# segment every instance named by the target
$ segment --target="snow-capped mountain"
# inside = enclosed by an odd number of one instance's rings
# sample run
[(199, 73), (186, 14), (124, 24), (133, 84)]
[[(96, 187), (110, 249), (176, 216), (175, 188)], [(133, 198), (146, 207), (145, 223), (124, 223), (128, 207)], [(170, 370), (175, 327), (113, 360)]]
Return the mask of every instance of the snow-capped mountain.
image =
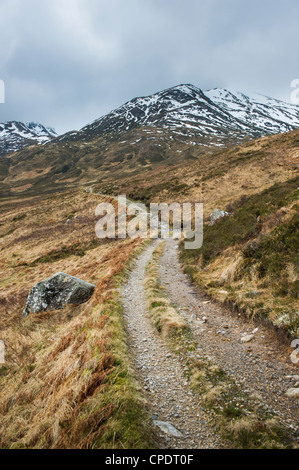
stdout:
[[(205, 170), (199, 166), (201, 158), (206, 162), (211, 158), (207, 176), (214, 170), (218, 171), (217, 164), (221, 155), (228, 156), (232, 161), (239, 150), (233, 148), (231, 154), (222, 151), (226, 147), (240, 147), (250, 141), (260, 137), (295, 130), (287, 135), (265, 139), (265, 150), (270, 141), (281, 143), (285, 140), (296, 144), (298, 138), (299, 120), (299, 106), (288, 104), (278, 100), (258, 95), (249, 97), (239, 92), (234, 93), (223, 89), (214, 89), (205, 92), (191, 85), (180, 85), (146, 97), (136, 98), (78, 131), (74, 131), (58, 136), (53, 136), (54, 131), (35, 124), (6, 123), (0, 126), (0, 147), (8, 152), (33, 143), (46, 142), (37, 149), (36, 146), (28, 147), (22, 151), (0, 158), (0, 196), (8, 196), (16, 187), (20, 191), (36, 194), (40, 191), (52, 191), (95, 181), (102, 181), (104, 191), (114, 190), (106, 181), (113, 181), (156, 170), (160, 168), (169, 169), (174, 165), (192, 165), (193, 160), (199, 162), (197, 173), (199, 179)], [(243, 156), (235, 158), (236, 162), (247, 159), (247, 146)], [(148, 193), (144, 189), (143, 197), (146, 201)], [(222, 162), (221, 174), (227, 166)], [(147, 179), (150, 173), (145, 173)]]
[[(0, 156), (19, 150), (29, 145), (46, 143), (51, 139), (53, 144), (62, 142), (66, 143), (74, 141), (86, 143), (102, 136), (121, 142), (123, 134), (131, 132), (130, 140), (134, 146), (144, 146), (144, 142), (152, 141), (153, 146), (159, 135), (159, 145), (164, 142), (175, 141), (185, 144), (200, 144), (204, 146), (218, 146), (238, 144), (250, 139), (289, 131), (299, 128), (299, 106), (261, 95), (254, 95), (250, 97), (240, 92), (233, 92), (220, 88), (204, 91), (192, 85), (187, 84), (173, 87), (146, 97), (135, 98), (78, 131), (73, 131), (58, 137), (54, 129), (44, 127), (40, 124), (33, 123), (7, 122), (0, 125)], [(134, 131), (138, 129), (142, 133), (136, 142)]]
[(204, 92), (193, 85), (180, 85), (146, 97), (136, 98), (101, 118), (86, 126), (78, 132), (73, 132), (59, 138), (58, 140), (89, 140), (107, 133), (122, 133), (142, 126), (171, 131), (172, 138), (184, 141), (192, 138), (208, 145), (221, 145), (226, 143), (228, 139), (236, 141), (289, 131), (299, 128), (299, 106), (294, 105), (260, 95), (249, 97), (239, 92), (234, 93), (218, 88)]
[(31, 122), (29, 123), (25, 123), (13, 121), (0, 123), (0, 156), (17, 151), (27, 146), (45, 143), (57, 136), (57, 134), (54, 129), (46, 127), (38, 123)]
[(299, 106), (290, 104), (279, 100), (258, 94), (254, 94), (249, 97), (239, 92), (231, 92), (224, 89), (215, 88), (204, 93), (212, 101), (220, 107), (231, 114), (235, 118), (249, 126), (254, 126), (260, 130), (260, 132), (267, 134), (273, 134), (290, 131), (299, 127)]

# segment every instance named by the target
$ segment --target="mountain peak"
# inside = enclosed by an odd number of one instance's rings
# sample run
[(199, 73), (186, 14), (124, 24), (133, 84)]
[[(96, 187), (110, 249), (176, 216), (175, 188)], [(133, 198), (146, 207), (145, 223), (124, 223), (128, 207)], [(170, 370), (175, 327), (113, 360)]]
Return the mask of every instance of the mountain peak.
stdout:
[(191, 84), (179, 84), (181, 85), (177, 85), (170, 88), (167, 90), (178, 90), (184, 92), (196, 92), (201, 91), (199, 88)]
[(32, 122), (26, 123), (15, 121), (8, 121), (0, 124), (0, 156), (17, 151), (29, 145), (43, 144), (57, 136), (56, 130), (48, 128), (39, 123)]
[(148, 96), (134, 98), (113, 111), (89, 124), (79, 131), (70, 132), (58, 137), (55, 131), (38, 123), (30, 122), (26, 124), (18, 122), (11, 122), (0, 124), (0, 143), (2, 148), (0, 155), (11, 152), (32, 144), (45, 143), (54, 138), (58, 141), (80, 141), (87, 142), (102, 136), (114, 137), (138, 129), (143, 129), (145, 138), (149, 139), (148, 134), (150, 128), (164, 135), (164, 139), (176, 140), (182, 143), (190, 143), (210, 146), (237, 145), (245, 140), (253, 139), (268, 135), (286, 132), (299, 128), (299, 106), (289, 104), (272, 98), (257, 94), (249, 96), (237, 91), (231, 91), (224, 88), (215, 88), (205, 91), (189, 83), (177, 85)]
[(135, 98), (78, 131), (58, 138), (60, 140), (91, 140), (102, 135), (121, 134), (139, 128), (147, 128), (151, 127), (163, 132), (167, 131), (172, 134), (170, 139), (199, 142), (203, 145), (227, 145), (228, 141), (238, 144), (243, 141), (277, 133), (290, 131), (299, 128), (299, 107), (270, 98), (261, 96), (250, 97), (240, 92), (233, 92), (223, 88), (216, 88), (205, 91), (191, 84), (180, 84), (156, 93), (152, 95)]

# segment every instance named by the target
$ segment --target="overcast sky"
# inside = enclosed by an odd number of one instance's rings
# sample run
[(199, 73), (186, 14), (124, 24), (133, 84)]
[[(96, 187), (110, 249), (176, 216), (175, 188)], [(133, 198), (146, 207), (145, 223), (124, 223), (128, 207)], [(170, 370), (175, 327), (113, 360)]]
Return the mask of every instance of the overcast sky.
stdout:
[(223, 87), (249, 93), (255, 92), (290, 101), (291, 81), (299, 77), (299, 0), (38, 0), (0, 0), (0, 79), (4, 80), (6, 89), (6, 104), (0, 104), (0, 122), (11, 120), (36, 121), (55, 128), (60, 133), (79, 128), (135, 97), (147, 95), (181, 83), (190, 83), (204, 90), (216, 87)]

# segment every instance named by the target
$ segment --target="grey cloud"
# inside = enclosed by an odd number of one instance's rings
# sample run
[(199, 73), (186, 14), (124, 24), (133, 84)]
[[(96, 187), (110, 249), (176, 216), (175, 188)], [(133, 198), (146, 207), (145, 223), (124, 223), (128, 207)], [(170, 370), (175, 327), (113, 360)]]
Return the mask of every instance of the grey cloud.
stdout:
[(291, 80), (299, 77), (297, 59), (299, 42), (298, 31), (299, 5), (297, 0), (254, 0), (250, 2), (243, 0), (103, 0), (0, 0), (0, 78), (6, 83), (6, 103), (0, 105), (0, 121), (10, 120), (35, 121), (54, 127), (60, 132), (79, 128), (133, 97), (152, 93), (180, 83), (191, 83), (203, 89), (219, 86), (246, 92), (259, 92), (289, 101)]

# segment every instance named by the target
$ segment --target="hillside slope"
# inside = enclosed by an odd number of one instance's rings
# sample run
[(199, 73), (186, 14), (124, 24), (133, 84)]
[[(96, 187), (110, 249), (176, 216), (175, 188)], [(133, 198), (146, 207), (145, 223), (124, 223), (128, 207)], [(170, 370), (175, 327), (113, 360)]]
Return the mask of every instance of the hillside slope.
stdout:
[(247, 317), (263, 319), (294, 338), (299, 336), (299, 261), (298, 252), (299, 230), (299, 176), (293, 179), (273, 185), (263, 191), (248, 197), (244, 195), (239, 199), (225, 208), (230, 215), (220, 220), (212, 226), (205, 225), (203, 247), (199, 250), (182, 251), (181, 256), (187, 271), (195, 282), (204, 288), (212, 296), (222, 302), (232, 305), (237, 311), (245, 313)]
[[(149, 418), (146, 414), (138, 386), (129, 363), (127, 339), (123, 326), (122, 307), (118, 297), (118, 285), (129, 262), (140, 246), (140, 240), (100, 240), (96, 238), (94, 229), (97, 219), (94, 214), (95, 205), (108, 200), (77, 190), (46, 198), (23, 200), (14, 208), (2, 207), (0, 233), (0, 271), (1, 283), (0, 302), (1, 308), (0, 323), (1, 339), (5, 344), (5, 364), (0, 364), (0, 448), (142, 448), (155, 447), (156, 443), (148, 427)], [(79, 306), (68, 306), (62, 310), (21, 317), (28, 293), (36, 283), (57, 272), (65, 272), (96, 284), (96, 290), (88, 302)]]
[[(298, 281), (299, 277), (298, 266), (298, 191), (299, 131), (294, 131), (289, 133), (262, 138), (244, 145), (204, 155), (197, 161), (185, 165), (169, 168), (163, 172), (156, 171), (146, 172), (138, 177), (120, 181), (118, 189), (113, 189), (112, 183), (105, 186), (95, 186), (105, 191), (126, 194), (131, 199), (139, 200), (148, 205), (152, 202), (203, 202), (205, 223), (204, 244), (202, 250), (182, 252), (182, 260), (195, 282), (220, 301), (229, 303), (250, 317), (258, 316), (263, 318), (292, 336), (298, 335)], [(226, 210), (231, 215), (210, 228), (210, 214), (216, 209)]]
[[(106, 177), (90, 183), (94, 194), (80, 188), (64, 189), (70, 182), (60, 179), (61, 194), (25, 196), (12, 191), (13, 196), (0, 200), (1, 338), (6, 344), (6, 364), (0, 368), (1, 395), (0, 400), (1, 421), (0, 446), (4, 448), (142, 448), (161, 446), (152, 430), (152, 424), (137, 377), (133, 371), (118, 284), (123, 277), (125, 269), (141, 247), (141, 240), (100, 240), (95, 237), (95, 207), (102, 201), (116, 202), (112, 197), (121, 194), (148, 204), (153, 201), (205, 202), (205, 236), (203, 249), (196, 251), (181, 252), (181, 258), (188, 273), (203, 292), (243, 313), (251, 320), (260, 318), (293, 336), (298, 333), (298, 212), (298, 184), (299, 130), (284, 134), (266, 137), (235, 147), (202, 153), (201, 149), (193, 146), (192, 158), (170, 160), (156, 167), (148, 163), (132, 168), (131, 174), (107, 169)], [(58, 271), (65, 271), (97, 285), (95, 295), (81, 307), (68, 307), (62, 311), (20, 318), (30, 288), (38, 281)], [(248, 425), (239, 406), (244, 398), (242, 386), (237, 385), (234, 406), (223, 408), (222, 394), (208, 397), (222, 422), (225, 411), (226, 422), (242, 440), (242, 447), (248, 446)], [(219, 392), (218, 385), (223, 386), (223, 376), (213, 363), (207, 367), (201, 362), (193, 365), (192, 386), (202, 384), (202, 377)], [(275, 429), (278, 441), (262, 445), (279, 445), (280, 431), (272, 421), (269, 430), (263, 421), (249, 429), (255, 446), (261, 446), (256, 436), (267, 431), (271, 440)], [(226, 209), (231, 215), (214, 226), (208, 226), (210, 213), (217, 208)], [(155, 289), (159, 280), (154, 277), (151, 281), (155, 296), (152, 300), (153, 309), (161, 307), (160, 291)], [(18, 180), (15, 175), (16, 182), (12, 179), (7, 182), (9, 188), (20, 189), (18, 183), (33, 185), (31, 180)], [(275, 344), (284, 361), (289, 361), (289, 352)], [(182, 350), (193, 355), (195, 345), (190, 340)], [(51, 187), (51, 178), (47, 187), (36, 183), (35, 189), (57, 190), (57, 186)], [(209, 314), (217, 321), (214, 303)], [(244, 330), (244, 321), (239, 317), (239, 331)], [(280, 376), (285, 381), (286, 370), (282, 369)], [(259, 357), (258, 366), (267, 366)], [(283, 382), (281, 389), (284, 394), (287, 383)], [(296, 404), (293, 398), (292, 410), (296, 413)], [(40, 171), (36, 154), (36, 172)], [(237, 344), (240, 352), (246, 346)], [(260, 397), (256, 407), (260, 410)]]
[(1, 158), (0, 163), (0, 179), (1, 187), (0, 196), (11, 196), (21, 193), (32, 195), (47, 191), (52, 192), (79, 185), (97, 181), (102, 182), (110, 178), (117, 180), (127, 177), (133, 177), (148, 170), (163, 169), (176, 165), (187, 164), (194, 159), (216, 152), (218, 148), (226, 148), (247, 142), (262, 136), (276, 134), (293, 130), (299, 127), (299, 107), (266, 97), (260, 96), (250, 98), (240, 93), (233, 93), (220, 89), (216, 89), (205, 92), (191, 85), (180, 85), (144, 98), (136, 98), (77, 132), (71, 132), (53, 139), (43, 146), (34, 146)]

